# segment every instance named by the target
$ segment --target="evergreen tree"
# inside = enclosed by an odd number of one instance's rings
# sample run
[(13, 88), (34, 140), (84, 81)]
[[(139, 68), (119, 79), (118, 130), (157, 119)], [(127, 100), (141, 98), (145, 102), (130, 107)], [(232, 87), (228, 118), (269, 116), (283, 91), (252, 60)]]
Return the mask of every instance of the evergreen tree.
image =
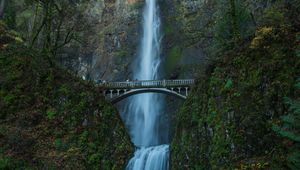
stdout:
[(239, 40), (243, 39), (253, 34), (255, 28), (252, 21), (251, 16), (244, 1), (238, 0), (220, 0), (217, 4), (218, 8), (218, 12), (216, 12), (215, 16), (216, 20), (215, 27), (215, 46), (214, 50), (218, 50), (229, 49), (234, 48), (239, 41)]
[[(291, 141), (292, 143), (291, 147), (288, 148), (287, 164), (290, 169), (296, 170), (300, 169), (300, 97), (296, 98), (297, 99), (286, 98), (286, 103), (289, 107), (289, 113), (281, 118), (282, 124), (281, 126), (275, 125), (273, 125), (273, 129), (276, 133), (285, 138)], [(295, 86), (298, 91), (295, 93), (299, 94), (300, 88), (300, 79), (299, 77)], [(300, 54), (298, 50), (295, 54), (300, 58)]]

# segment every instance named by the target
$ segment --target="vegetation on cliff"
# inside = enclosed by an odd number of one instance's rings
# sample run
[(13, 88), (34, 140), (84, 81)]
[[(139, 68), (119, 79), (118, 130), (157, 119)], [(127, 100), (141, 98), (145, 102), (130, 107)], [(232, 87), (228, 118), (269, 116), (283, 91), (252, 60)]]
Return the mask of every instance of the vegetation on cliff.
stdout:
[(233, 29), (226, 29), (229, 36), (217, 37), (225, 32), (215, 32), (213, 40), (218, 47), (223, 47), (217, 52), (213, 52), (217, 57), (213, 58), (207, 67), (205, 72), (200, 72), (197, 83), (192, 94), (187, 100), (177, 116), (175, 136), (171, 146), (171, 169), (300, 169), (299, 144), (299, 82), (295, 81), (300, 77), (300, 57), (299, 52), (300, 46), (299, 17), (300, 5), (298, 1), (276, 1), (264, 9), (261, 16), (253, 19), (259, 20), (259, 24), (255, 26), (254, 33), (246, 36), (242, 32), (243, 28), (236, 25), (248, 25), (240, 17), (244, 15), (234, 15), (229, 7), (225, 12), (228, 16), (220, 23), (216, 17), (217, 24), (215, 28), (227, 27)]
[(125, 165), (132, 152), (131, 143), (124, 126), (120, 118), (116, 109), (105, 101), (99, 89), (98, 90), (92, 82), (87, 82), (80, 79), (70, 72), (62, 68), (53, 62), (49, 62), (49, 53), (44, 50), (43, 52), (26, 47), (17, 32), (9, 30), (2, 22), (0, 28), (0, 119), (0, 169), (122, 169)]
[[(300, 0), (159, 0), (164, 36), (162, 40), (164, 61), (163, 65), (166, 76), (173, 79), (191, 77), (197, 73), (197, 83), (184, 105), (176, 116), (175, 136), (171, 146), (171, 169), (300, 169), (299, 99), (300, 53)], [(127, 79), (130, 75), (129, 68), (139, 40), (139, 11), (142, 7), (143, 1), (137, 0), (98, 0), (92, 1), (46, 0), (0, 0), (0, 95), (0, 169), (122, 169), (130, 157), (132, 150), (129, 138), (115, 108), (108, 104), (92, 82), (84, 81), (57, 63), (69, 64), (87, 78)], [(72, 58), (77, 62), (71, 62)]]

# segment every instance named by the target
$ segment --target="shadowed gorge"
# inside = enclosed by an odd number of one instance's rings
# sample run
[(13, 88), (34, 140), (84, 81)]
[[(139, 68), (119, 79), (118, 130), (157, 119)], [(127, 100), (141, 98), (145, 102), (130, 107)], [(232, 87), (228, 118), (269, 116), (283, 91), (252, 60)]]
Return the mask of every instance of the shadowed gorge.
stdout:
[(237, 170), (300, 170), (300, 0), (0, 0), (0, 170), (26, 169), (31, 170), (47, 169), (52, 170), (68, 169), (107, 170)]

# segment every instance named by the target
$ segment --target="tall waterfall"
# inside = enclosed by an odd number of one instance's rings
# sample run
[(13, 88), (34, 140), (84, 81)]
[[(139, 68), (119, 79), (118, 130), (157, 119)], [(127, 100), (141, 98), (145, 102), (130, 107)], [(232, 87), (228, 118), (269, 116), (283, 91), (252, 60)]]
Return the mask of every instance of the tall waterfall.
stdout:
[[(159, 94), (149, 94), (143, 94), (133, 97), (129, 102), (123, 114), (126, 115), (124, 119), (129, 129), (132, 140), (136, 147), (137, 148), (133, 157), (129, 162), (127, 166), (128, 170), (169, 170), (169, 145), (163, 143), (162, 136), (168, 135), (167, 131), (159, 128), (158, 120), (161, 113), (164, 100)], [(133, 70), (133, 78), (139, 80), (154, 80), (158, 78), (158, 71), (160, 63), (160, 19), (158, 13), (158, 7), (155, 0), (146, 0), (143, 16), (143, 36), (141, 42), (141, 47), (140, 52)]]

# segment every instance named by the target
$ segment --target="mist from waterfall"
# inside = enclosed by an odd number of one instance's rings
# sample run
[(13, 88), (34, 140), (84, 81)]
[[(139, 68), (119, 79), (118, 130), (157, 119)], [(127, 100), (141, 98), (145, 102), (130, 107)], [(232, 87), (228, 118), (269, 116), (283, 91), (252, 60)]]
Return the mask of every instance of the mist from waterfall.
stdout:
[[(168, 130), (159, 128), (158, 124), (160, 115), (162, 112), (162, 108), (164, 101), (163, 96), (156, 94), (148, 93), (146, 94), (142, 94), (132, 97), (127, 104), (126, 108), (122, 114), (129, 131), (132, 141), (137, 148), (133, 157), (129, 162), (127, 166), (127, 170), (165, 170), (169, 169), (169, 145), (165, 144), (163, 139), (162, 141), (162, 136), (168, 136)], [(158, 12), (158, 7), (155, 0), (146, 0), (143, 15), (143, 35), (142, 35), (140, 51), (139, 55), (133, 69), (133, 80), (153, 80), (158, 79), (158, 72), (161, 61), (160, 56), (160, 20)]]

